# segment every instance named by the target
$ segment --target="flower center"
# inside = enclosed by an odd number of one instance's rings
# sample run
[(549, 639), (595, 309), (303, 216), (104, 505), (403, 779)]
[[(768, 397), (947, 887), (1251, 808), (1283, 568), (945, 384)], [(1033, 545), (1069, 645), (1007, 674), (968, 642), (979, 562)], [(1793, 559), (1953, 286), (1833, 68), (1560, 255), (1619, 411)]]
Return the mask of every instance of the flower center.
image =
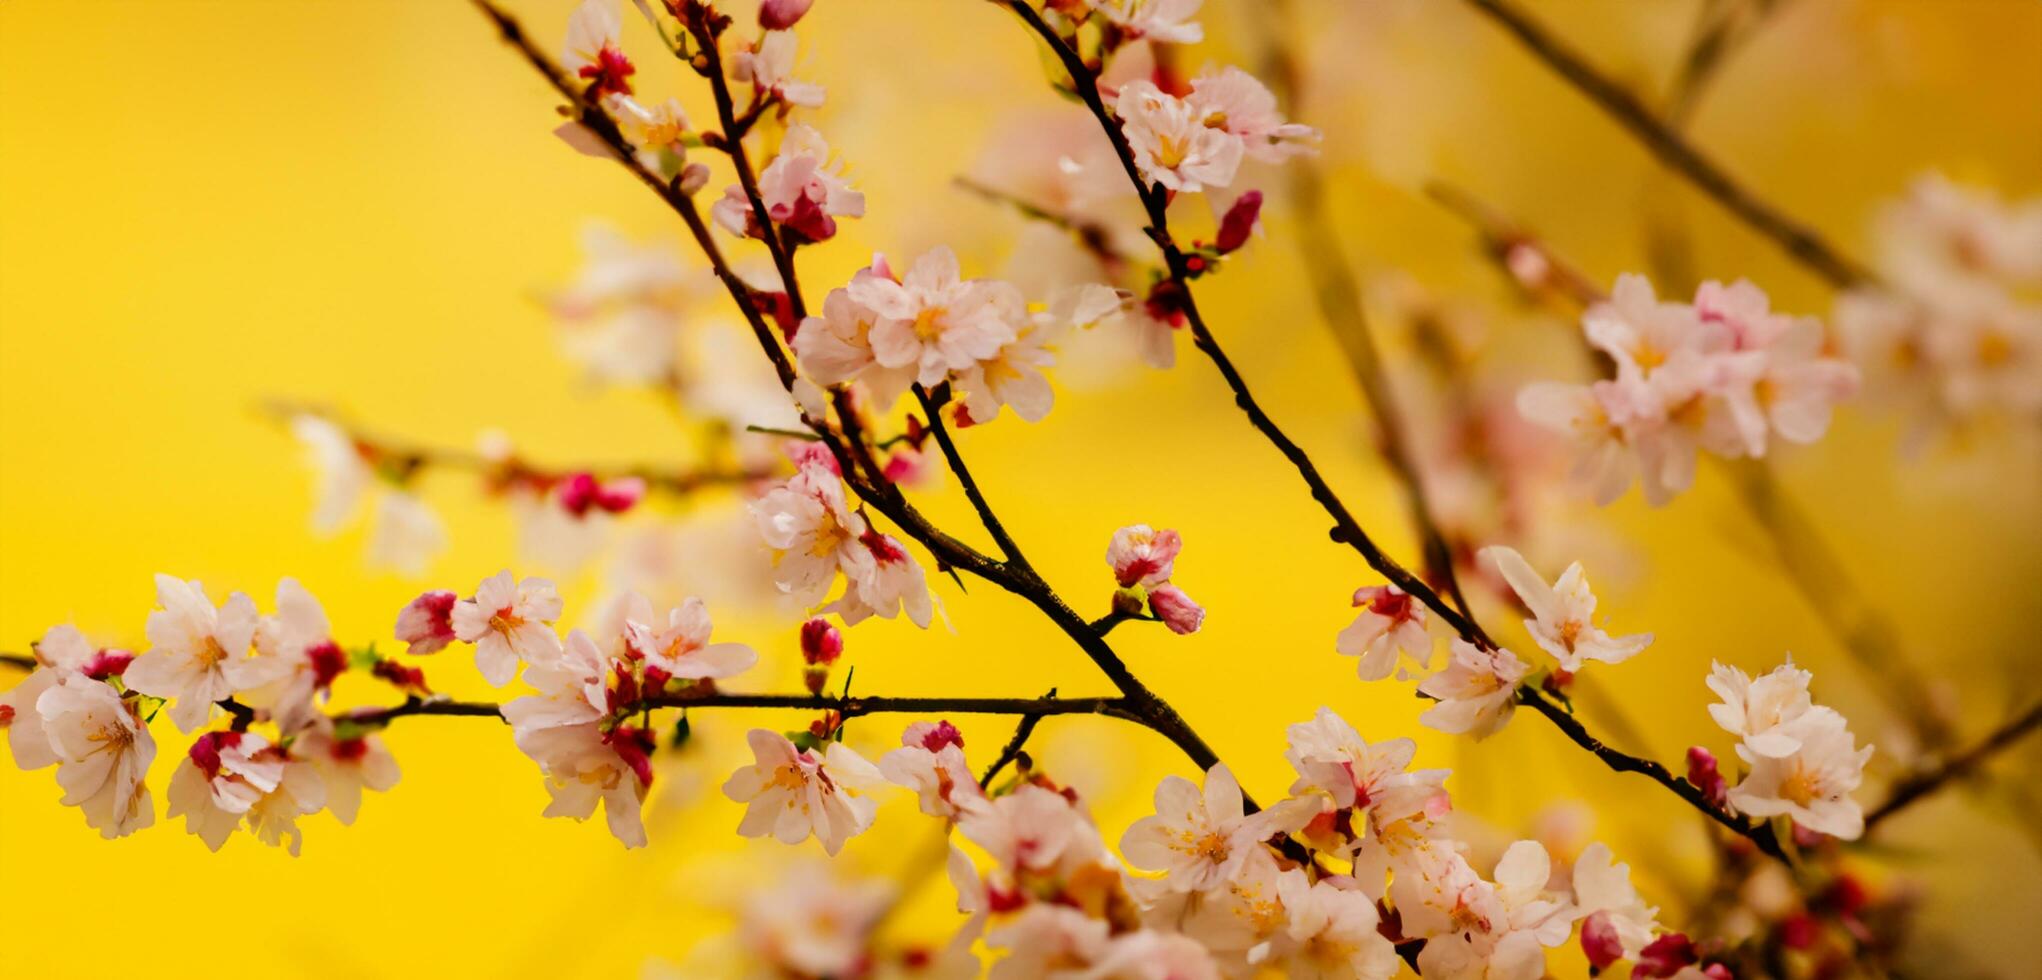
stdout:
[(506, 606), (496, 612), (489, 620), (490, 629), (497, 632), (507, 634), (525, 624), (524, 619), (516, 614), (513, 607)]
[(947, 309), (940, 307), (930, 307), (924, 309), (917, 314), (912, 324), (913, 331), (918, 338), (926, 343), (935, 341), (941, 337), (947, 326)]
[(196, 660), (201, 667), (210, 667), (227, 659), (228, 653), (214, 636), (206, 636), (195, 656)]
[(849, 531), (831, 515), (826, 514), (822, 525), (817, 528), (809, 552), (813, 557), (822, 558), (834, 555), (851, 537)]
[(1189, 140), (1165, 135), (1158, 135), (1157, 163), (1164, 168), (1173, 169), (1181, 165), (1189, 154)]

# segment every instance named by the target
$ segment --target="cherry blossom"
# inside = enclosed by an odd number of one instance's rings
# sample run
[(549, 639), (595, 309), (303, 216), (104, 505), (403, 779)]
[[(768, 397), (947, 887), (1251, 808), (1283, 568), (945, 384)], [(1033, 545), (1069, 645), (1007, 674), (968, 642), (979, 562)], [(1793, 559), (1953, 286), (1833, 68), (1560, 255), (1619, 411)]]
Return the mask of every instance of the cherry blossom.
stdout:
[(880, 316), (868, 333), (875, 361), (883, 367), (914, 370), (916, 381), (928, 387), (942, 383), (951, 371), (963, 371), (998, 353), (1003, 346), (1014, 341), (1027, 317), (1025, 301), (1013, 286), (995, 281), (962, 279), (956, 255), (947, 247), (939, 246), (917, 259), (898, 281), (885, 276), (859, 276), (846, 287), (852, 298)]
[(789, 105), (812, 108), (822, 104), (825, 92), (820, 85), (792, 80), (798, 43), (794, 33), (783, 30), (768, 30), (757, 43), (737, 51), (729, 58), (729, 75), (734, 80), (751, 84), (761, 95), (771, 97)]
[(317, 812), (325, 806), (325, 784), (319, 772), (312, 765), (277, 749), (282, 764), (281, 777), (275, 790), (264, 795), (250, 806), (246, 815), (248, 830), (260, 841), (270, 847), (284, 846), (293, 857), (300, 855), (303, 832), (296, 826), (299, 817)]
[(865, 577), (848, 579), (845, 594), (823, 609), (837, 614), (848, 627), (873, 616), (888, 619), (903, 614), (918, 627), (927, 628), (933, 620), (935, 601), (928, 588), (924, 571), (899, 540), (868, 528), (857, 543), (871, 554), (871, 570)]
[(552, 581), (540, 578), (518, 579), (507, 569), (479, 584), (473, 598), (461, 600), (453, 607), (452, 622), (457, 638), (474, 645), (476, 667), (491, 685), (501, 687), (512, 679), (520, 662), (533, 663), (559, 655), (561, 641), (549, 625), (560, 616), (563, 605)]
[(591, 381), (602, 384), (649, 385), (664, 383), (676, 372), (680, 324), (699, 288), (699, 279), (682, 262), (670, 242), (635, 243), (611, 225), (589, 221), (580, 232), (580, 245), (584, 258), (573, 282), (545, 296), (547, 308), (559, 324), (562, 353), (584, 370)]
[(1102, 14), (1118, 29), (1130, 38), (1144, 38), (1156, 42), (1176, 44), (1196, 44), (1204, 38), (1202, 26), (1193, 19), (1204, 0), (1086, 0), (1092, 8)]
[(605, 733), (596, 723), (541, 725), (522, 712), (514, 716), (513, 707), (529, 700), (522, 697), (506, 705), (503, 712), (517, 730), (517, 747), (541, 766), (551, 800), (542, 815), (586, 821), (601, 803), (610, 832), (628, 848), (643, 847), (647, 842), (640, 809), (652, 776), (650, 767), (651, 735), (643, 730), (621, 725)]
[[(123, 699), (110, 685), (78, 673), (57, 673), (57, 679), (37, 696), (34, 707), (38, 727), (47, 741), (45, 752), (58, 765), (57, 780), (65, 792), (61, 804), (80, 807), (88, 824), (110, 840), (153, 825), (155, 817), (150, 791), (143, 780), (155, 756), (155, 743), (132, 703)], [(17, 742), (16, 760), (27, 766)]]
[(1591, 621), (1597, 603), (1578, 561), (1570, 565), (1550, 586), (1517, 551), (1505, 546), (1487, 546), (1479, 555), (1492, 565), (1535, 617), (1523, 622), (1541, 648), (1556, 658), (1562, 671), (1578, 672), (1588, 660), (1617, 664), (1643, 651), (1652, 641), (1651, 633), (1614, 638)]
[(1171, 581), (1175, 559), (1182, 547), (1181, 537), (1173, 530), (1157, 530), (1147, 525), (1139, 524), (1119, 528), (1109, 543), (1106, 558), (1122, 590), (1115, 598), (1115, 608), (1125, 613), (1139, 612), (1145, 602), (1151, 614), (1173, 632), (1182, 635), (1197, 632), (1203, 621), (1205, 610)]
[(1278, 109), (1275, 96), (1254, 76), (1236, 67), (1207, 69), (1191, 80), (1191, 94), (1188, 101), (1205, 126), (1222, 130), (1241, 139), (1245, 155), (1258, 160), (1277, 162), (1310, 150), (1320, 136), (1312, 127), (1285, 122)]
[(1378, 929), (1379, 918), (1374, 900), (1359, 890), (1340, 887), (1335, 881), (1324, 879), (1308, 884), (1301, 875), (1286, 875), (1278, 879), (1287, 922), (1282, 941), (1268, 964), (1280, 968), (1285, 976), (1318, 980), (1385, 980), (1396, 975), (1402, 965), (1394, 948)]
[(1588, 944), (1591, 932), (1611, 931), (1625, 957), (1634, 959), (1658, 931), (1657, 909), (1644, 903), (1631, 883), (1629, 864), (1615, 862), (1610, 847), (1596, 841), (1585, 848), (1573, 865), (1572, 885), (1575, 899), (1574, 916), (1587, 920), (1583, 927), (1584, 945)]
[(991, 980), (1036, 980), (1040, 978), (1074, 978), (1090, 975), (1089, 970), (1105, 956), (1110, 946), (1108, 923), (1072, 908), (1038, 902), (1021, 911), (1011, 922), (986, 934), (986, 944), (990, 949), (1007, 951), (1005, 956), (994, 963), (988, 975)]
[(9, 747), (16, 763), (23, 770), (39, 769), (56, 763), (58, 759), (43, 725), (38, 706), (41, 695), (73, 676), (81, 676), (97, 654), (93, 644), (74, 626), (60, 625), (51, 628), (31, 647), (36, 663), (28, 677), (0, 695), (0, 715), (8, 732)]
[[(835, 236), (837, 217), (861, 217), (865, 210), (864, 195), (850, 187), (822, 134), (804, 123), (791, 124), (775, 155), (758, 176), (757, 185), (770, 218), (812, 242), (821, 242)], [(741, 236), (762, 237), (749, 199), (740, 186), (732, 185), (712, 207), (712, 216), (730, 233)]]
[(1842, 714), (1817, 705), (1785, 725), (1784, 735), (1798, 746), (1784, 757), (1764, 756), (1746, 745), (1738, 745), (1738, 755), (1752, 768), (1741, 782), (1729, 790), (1728, 801), (1737, 811), (1758, 817), (1789, 816), (1800, 826), (1849, 841), (1862, 835), (1864, 823), (1862, 807), (1849, 795), (1859, 787), (1865, 765), (1874, 751), (1872, 746), (1858, 748)]
[(868, 792), (887, 784), (882, 772), (842, 743), (831, 740), (822, 750), (798, 749), (786, 737), (764, 729), (752, 729), (747, 738), (756, 760), (753, 765), (737, 770), (722, 787), (729, 799), (749, 805), (737, 832), (746, 837), (772, 836), (785, 844), (797, 844), (813, 834), (827, 853), (834, 856), (848, 839), (871, 825), (877, 803)]
[(1023, 878), (1055, 881), (1101, 860), (1106, 854), (1098, 834), (1072, 800), (1053, 790), (1031, 782), (993, 800), (989, 807), (966, 810), (957, 828), (994, 860), (992, 890), (1011, 894)]
[[(313, 413), (297, 413), (288, 420), (292, 433), (307, 449), (307, 459), (315, 477), (315, 504), (312, 517), (313, 532), (323, 537), (341, 532), (353, 519), (379, 479), (372, 451), (339, 424)], [(442, 523), (432, 509), (392, 478), (375, 497), (366, 556), (372, 566), (390, 568), (411, 576), (419, 575), (448, 544)]]
[(1420, 693), (1438, 699), (1439, 703), (1420, 716), (1421, 722), (1442, 732), (1473, 735), (1482, 738), (1499, 730), (1509, 719), (1516, 705), (1516, 686), (1529, 670), (1529, 666), (1505, 649), (1485, 650), (1456, 637), (1450, 644), (1448, 661), (1444, 669), (1422, 682), (1418, 689)]
[(1361, 680), (1382, 680), (1397, 666), (1399, 650), (1420, 669), (1429, 669), (1432, 657), (1433, 640), (1427, 629), (1429, 615), (1422, 605), (1393, 584), (1358, 588), (1353, 597), (1353, 606), (1362, 609), (1353, 622), (1336, 637), (1335, 649), (1339, 654), (1359, 657), (1357, 670)]
[(231, 732), (205, 732), (190, 748), (173, 773), (168, 789), (168, 818), (185, 817), (187, 831), (203, 840), (210, 850), (217, 851), (260, 801), (279, 790), (285, 775), (284, 755), (257, 733)]
[(283, 732), (292, 735), (315, 721), (319, 714), (315, 699), (329, 696), (333, 680), (349, 667), (349, 656), (332, 638), (330, 625), (322, 605), (294, 579), (286, 578), (278, 583), (275, 615), (261, 619), (253, 639), (259, 658), (271, 662), (271, 671), (279, 676), (261, 688), (246, 693), (249, 705), (267, 710)]
[(322, 782), (325, 807), (342, 825), (351, 825), (359, 813), (364, 789), (387, 793), (400, 779), (400, 768), (380, 737), (369, 735), (338, 739), (327, 723), (305, 733), (293, 745), (293, 754), (308, 761)]
[(562, 55), (562, 66), (577, 77), (588, 81), (590, 93), (597, 96), (609, 94), (629, 95), (633, 92), (628, 78), (636, 69), (622, 51), (619, 40), (621, 27), (615, 0), (584, 0), (571, 15)]
[(1757, 755), (1782, 759), (1801, 747), (1791, 725), (1810, 710), (1813, 704), (1809, 691), (1812, 674), (1793, 665), (1791, 660), (1754, 680), (1736, 667), (1713, 662), (1707, 685), (1722, 701), (1708, 706), (1709, 715), (1725, 730), (1741, 738), (1745, 747)]
[[(657, 668), (672, 677), (689, 680), (728, 678), (748, 670), (758, 661), (758, 655), (751, 647), (737, 643), (709, 643), (712, 625), (705, 605), (699, 598), (689, 597), (681, 606), (670, 611), (665, 626), (644, 622), (630, 622), (626, 627), (632, 646), (642, 654), (649, 666)], [(647, 602), (640, 613), (650, 619), (650, 606)]]
[(123, 675), (126, 686), (141, 693), (174, 700), (168, 714), (181, 731), (190, 732), (205, 724), (216, 701), (279, 678), (288, 666), (276, 660), (252, 659), (247, 656), (259, 623), (255, 605), (246, 594), (235, 592), (216, 610), (199, 584), (160, 574), (155, 579), (159, 609), (150, 613), (145, 627), (152, 648), (136, 658)]
[(407, 644), (407, 653), (414, 655), (425, 655), (438, 652), (457, 639), (452, 622), (452, 612), (459, 598), (453, 591), (435, 590), (422, 593), (400, 611), (394, 630), (395, 638)]
[(1224, 764), (1216, 764), (1207, 774), (1203, 791), (1183, 777), (1167, 776), (1154, 792), (1155, 814), (1135, 822), (1122, 837), (1121, 851), (1135, 866), (1164, 872), (1173, 889), (1207, 891), (1231, 877), (1263, 839), (1297, 830), (1318, 808), (1313, 801), (1290, 801), (1253, 815), (1245, 814), (1241, 787)]
[(1290, 789), (1293, 794), (1315, 791), (1326, 793), (1335, 808), (1354, 811), (1368, 822), (1364, 826), (1381, 826), (1416, 814), (1443, 815), (1450, 804), (1443, 784), (1448, 772), (1440, 769), (1409, 771), (1417, 746), (1407, 737), (1369, 744), (1348, 723), (1329, 708), (1321, 707), (1310, 721), (1289, 725), (1286, 758), (1299, 776)]
[(884, 880), (843, 878), (821, 864), (799, 863), (770, 887), (761, 889), (746, 898), (738, 926), (738, 940), (779, 976), (824, 977), (863, 976), (869, 964), (873, 934), (896, 899), (896, 889)]
[(763, 541), (773, 551), (773, 580), (780, 590), (805, 606), (814, 606), (829, 590), (839, 572), (852, 582), (870, 581), (876, 573), (877, 562), (870, 548), (862, 542), (869, 530), (864, 518), (848, 506), (841, 480), (832, 469), (821, 465), (805, 466), (783, 484), (769, 490), (750, 506)]
[[(915, 382), (916, 366), (890, 368), (879, 365), (871, 349), (870, 332), (881, 316), (853, 298), (848, 286), (832, 290), (825, 298), (822, 315), (812, 315), (801, 323), (792, 344), (803, 372), (817, 384), (833, 386), (858, 381), (879, 407), (889, 407)], [(867, 267), (854, 275), (854, 282), (861, 278), (883, 276), (882, 272)]]
[(893, 783), (915, 791), (924, 814), (955, 820), (966, 811), (987, 806), (986, 799), (970, 769), (964, 754), (962, 737), (948, 721), (938, 723), (920, 722), (908, 726), (901, 738), (902, 748), (892, 750), (879, 760), (878, 769)]
[(1173, 191), (1192, 193), (1231, 185), (1245, 151), (1242, 139), (1224, 129), (1206, 125), (1209, 113), (1194, 103), (1174, 97), (1147, 81), (1136, 81), (1120, 88), (1113, 112), (1119, 118), (1133, 156), (1145, 180)]

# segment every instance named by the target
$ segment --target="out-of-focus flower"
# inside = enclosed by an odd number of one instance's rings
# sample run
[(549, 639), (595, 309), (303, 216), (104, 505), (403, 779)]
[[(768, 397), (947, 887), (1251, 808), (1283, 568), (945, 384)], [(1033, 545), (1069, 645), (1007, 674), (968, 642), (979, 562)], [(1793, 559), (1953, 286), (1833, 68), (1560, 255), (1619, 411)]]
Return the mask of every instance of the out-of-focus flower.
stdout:
[(583, 0), (570, 17), (562, 58), (562, 66), (569, 72), (589, 82), (589, 93), (598, 97), (609, 94), (629, 95), (633, 92), (628, 77), (635, 73), (635, 67), (623, 52), (619, 42), (621, 27), (615, 0)]
[(756, 45), (746, 45), (729, 58), (729, 75), (734, 80), (751, 84), (761, 96), (769, 96), (791, 106), (814, 107), (823, 104), (824, 90), (820, 85), (793, 80), (798, 41), (793, 33), (782, 30), (768, 30)]
[[(762, 28), (769, 31), (784, 31), (794, 26), (809, 10), (815, 0), (763, 0), (759, 13), (759, 21)], [(810, 971), (820, 973), (833, 971)]]
[(731, 800), (747, 804), (747, 812), (737, 831), (745, 837), (771, 836), (786, 844), (797, 844), (813, 834), (829, 855), (835, 855), (847, 840), (870, 826), (878, 803), (868, 793), (888, 783), (881, 771), (840, 742), (830, 741), (823, 750), (797, 749), (787, 738), (769, 730), (753, 729), (747, 738), (757, 761), (733, 774), (722, 788)]
[(1562, 671), (1578, 672), (1588, 660), (1617, 664), (1643, 651), (1652, 641), (1651, 633), (1615, 638), (1592, 623), (1596, 602), (1579, 561), (1572, 564), (1550, 586), (1517, 551), (1506, 546), (1485, 547), (1479, 555), (1492, 564), (1535, 618), (1523, 621), (1538, 645), (1556, 658)]
[(479, 584), (473, 598), (457, 602), (452, 613), (452, 624), (458, 639), (476, 645), (476, 667), (490, 684), (501, 688), (515, 676), (519, 662), (532, 663), (558, 656), (561, 642), (550, 626), (561, 615), (562, 603), (552, 581), (541, 578), (518, 579), (507, 569)]
[(1092, 8), (1102, 14), (1121, 32), (1131, 38), (1145, 38), (1154, 42), (1178, 44), (1195, 44), (1204, 38), (1202, 26), (1193, 19), (1204, 0), (1088, 0)]
[[(300, 413), (289, 419), (292, 432), (306, 448), (316, 482), (312, 522), (314, 533), (324, 536), (338, 533), (353, 517), (377, 480), (376, 468), (367, 450), (344, 428), (316, 414)], [(391, 484), (377, 497), (367, 550), (369, 564), (394, 569), (405, 575), (418, 576), (447, 545), (443, 524), (429, 507), (401, 486)]]
[(1295, 155), (1311, 151), (1320, 134), (1311, 127), (1285, 121), (1278, 109), (1275, 96), (1254, 76), (1236, 67), (1221, 69), (1208, 68), (1191, 80), (1191, 94), (1187, 99), (1204, 126), (1225, 131), (1242, 140), (1244, 154), (1252, 158), (1270, 162), (1279, 162)]

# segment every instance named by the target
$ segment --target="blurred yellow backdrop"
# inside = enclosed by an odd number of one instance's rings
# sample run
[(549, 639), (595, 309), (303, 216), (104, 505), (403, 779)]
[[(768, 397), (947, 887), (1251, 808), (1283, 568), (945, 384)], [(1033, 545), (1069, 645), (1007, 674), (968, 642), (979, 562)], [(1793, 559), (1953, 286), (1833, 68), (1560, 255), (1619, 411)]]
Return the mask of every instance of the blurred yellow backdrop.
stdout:
[[(299, 448), (253, 410), (273, 395), (332, 403), (380, 430), (462, 447), (498, 426), (538, 460), (660, 460), (685, 451), (683, 434), (653, 395), (586, 389), (533, 294), (572, 275), (582, 221), (598, 216), (641, 238), (682, 234), (642, 188), (552, 139), (554, 99), (465, 3), (443, 0), (79, 3), (9, 0), (0, 12), (0, 643), (12, 651), (66, 620), (104, 641), (138, 646), (157, 570), (268, 598), (287, 573), (323, 598), (344, 640), (385, 639), (396, 610), (424, 584), (364, 569), (359, 534), (314, 540)], [(627, 853), (597, 825), (542, 819), (543, 786), (500, 726), (466, 719), (409, 719), (386, 735), (405, 775), (349, 828), (311, 817), (302, 859), (237, 838), (216, 856), (169, 821), (117, 843), (98, 840), (45, 773), (0, 766), (0, 872), (15, 900), (0, 934), (0, 975), (624, 976), (729, 926), (715, 911), (790, 854), (733, 836), (740, 809), (715, 793), (749, 725), (796, 723), (762, 715), (698, 720), (704, 745), (655, 792), (651, 849)], [(1702, 838), (1675, 800), (1596, 766), (1545, 726), (1524, 723), (1479, 746), (1420, 730), (1407, 685), (1361, 685), (1330, 644), (1367, 569), (1335, 545), (1296, 479), (1234, 412), (1212, 370), (1188, 351), (1172, 373), (1136, 368), (1115, 386), (1065, 392), (1044, 424), (1003, 421), (962, 436), (991, 495), (1053, 583), (1101, 612), (1111, 586), (1099, 557), (1113, 528), (1139, 521), (1183, 530), (1179, 582), (1212, 610), (1197, 638), (1123, 630), (1121, 650), (1264, 797), (1287, 786), (1282, 727), (1328, 702), (1372, 738), (1415, 735), (1423, 765), (1453, 765), (1457, 808), (1506, 829), (1561, 800), (1592, 801), (1599, 833), (1644, 871), (1647, 896), (1674, 909)], [(1826, 312), (1824, 288), (1654, 166), (1604, 119), (1458, 4), (1304, 2), (1317, 88), (1296, 114), (1324, 130), (1338, 224), (1364, 270), (1402, 270), (1441, 292), (1504, 299), (1458, 224), (1409, 190), (1426, 175), (1449, 176), (1526, 219), (1600, 278), (1641, 266), (1641, 200), (1674, 200), (1692, 222), (1704, 273), (1758, 280), (1789, 310)], [(1926, 168), (2027, 196), (2042, 190), (2042, 6), (2015, 0), (1857, 3), (1801, 0), (1731, 66), (1696, 120), (1697, 137), (1773, 197), (1860, 252), (1872, 207)], [(802, 259), (812, 290), (838, 282), (875, 250), (906, 254), (949, 240), (973, 273), (998, 273), (1021, 224), (949, 186), (1014, 114), (1053, 106), (1029, 38), (997, 9), (965, 0), (822, 0), (802, 28), (805, 75), (830, 89), (816, 122), (851, 161), (872, 213)], [(2041, 529), (2036, 461), (1990, 445), (1904, 464), (1891, 422), (1848, 409), (1822, 445), (1784, 457), (1780, 471), (1919, 655), (1949, 678), (1976, 731), (2032, 686)], [(1595, 517), (1633, 544), (1632, 575), (1611, 574), (1604, 606), (1624, 628), (1656, 631), (1655, 648), (1607, 680), (1663, 759), (1709, 736), (1701, 679), (1711, 657), (1767, 668), (1790, 650), (1876, 742), (1892, 722), (1764, 557), (1748, 521), (1707, 469), (1698, 491), (1655, 513), (1630, 499)], [(1268, 236), (1207, 290), (1210, 317), (1267, 403), (1398, 555), (1413, 554), (1394, 483), (1366, 449), (1366, 416), (1294, 268), (1279, 203)], [(1030, 609), (987, 586), (935, 583), (957, 632), (874, 623), (849, 632), (859, 691), (894, 694), (1105, 693), (1105, 681)], [(1928, 882), (1925, 931), (2006, 970), (2042, 960), (2031, 917), (2042, 896), (2035, 852), (2011, 826), (1953, 799), (1913, 814), (1899, 836), (1920, 852), (1897, 866)], [(1091, 792), (1103, 827), (1125, 827), (1160, 776), (1187, 766), (1166, 744), (1095, 720), (1047, 722), (1042, 755)], [(1539, 11), (1622, 79), (1656, 88), (1686, 36), (1691, 4), (1578, 0)], [(506, 513), (459, 478), (426, 482), (456, 542), (428, 580), (460, 591), (514, 560)], [(755, 689), (795, 686), (793, 617), (723, 615), (718, 630), (763, 651)], [(913, 865), (930, 826), (897, 801), (845, 860), (876, 875)], [(1255, 0), (1211, 0), (1204, 57), (1251, 62)], [(646, 91), (704, 104), (627, 16)], [(903, 935), (944, 936), (948, 886), (921, 874)], [(437, 685), (461, 696), (488, 694), (460, 654), (424, 663)], [(535, 0), (515, 6), (541, 38), (558, 37), (570, 3)], [(949, 527), (969, 523), (953, 488), (938, 488), (927, 507)], [(563, 584), (576, 623), (602, 584), (591, 574)], [(159, 721), (158, 793), (185, 741)], [(1005, 739), (1004, 722), (966, 726), (975, 756)], [(882, 749), (895, 719), (857, 726), (854, 742)], [(340, 698), (388, 698), (365, 683)]]

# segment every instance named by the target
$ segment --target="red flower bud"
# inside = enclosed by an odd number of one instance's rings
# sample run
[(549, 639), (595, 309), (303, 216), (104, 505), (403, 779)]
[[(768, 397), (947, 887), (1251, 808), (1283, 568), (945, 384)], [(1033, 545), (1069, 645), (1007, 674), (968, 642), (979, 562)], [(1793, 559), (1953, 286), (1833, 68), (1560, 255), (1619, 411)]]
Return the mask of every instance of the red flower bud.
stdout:
[(800, 630), (800, 643), (804, 662), (811, 665), (827, 666), (834, 663), (843, 651), (843, 636), (835, 625), (822, 618), (813, 618), (804, 623)]
[(1697, 961), (1697, 953), (1691, 940), (1683, 933), (1667, 933), (1652, 941), (1641, 950), (1633, 970), (1633, 977), (1663, 978), (1672, 976)]
[(1260, 190), (1249, 190), (1237, 198), (1224, 215), (1214, 245), (1219, 254), (1227, 254), (1237, 250), (1245, 244), (1255, 229), (1264, 198)]
[(109, 677), (122, 675), (135, 656), (132, 652), (118, 649), (101, 649), (81, 667), (82, 672), (93, 679), (104, 680)]
[(1693, 746), (1687, 750), (1687, 779), (1699, 789), (1711, 804), (1720, 807), (1725, 805), (1727, 798), (1727, 782), (1720, 772), (1717, 759), (1705, 747)]
[(1591, 966), (1598, 971), (1606, 968), (1623, 957), (1623, 947), (1607, 911), (1598, 911), (1583, 922), (1580, 933), (1580, 944)]
[(759, 25), (766, 30), (785, 30), (791, 28), (806, 14), (813, 4), (813, 0), (764, 0), (759, 12)]

